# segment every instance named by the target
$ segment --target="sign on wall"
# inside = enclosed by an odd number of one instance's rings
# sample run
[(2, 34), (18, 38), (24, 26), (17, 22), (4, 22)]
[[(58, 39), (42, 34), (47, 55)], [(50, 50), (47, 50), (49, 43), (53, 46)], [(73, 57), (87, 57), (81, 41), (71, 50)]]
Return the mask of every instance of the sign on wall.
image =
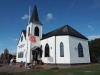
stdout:
[(29, 41), (32, 42), (36, 43), (36, 36), (34, 36), (31, 34), (29, 34)]

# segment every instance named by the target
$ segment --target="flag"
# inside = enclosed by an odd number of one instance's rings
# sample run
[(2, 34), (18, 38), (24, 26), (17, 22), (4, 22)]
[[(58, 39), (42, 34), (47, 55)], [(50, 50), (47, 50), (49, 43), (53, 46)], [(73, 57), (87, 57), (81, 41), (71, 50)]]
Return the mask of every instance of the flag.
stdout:
[(36, 43), (36, 37), (31, 34), (29, 34), (29, 41), (32, 42)]

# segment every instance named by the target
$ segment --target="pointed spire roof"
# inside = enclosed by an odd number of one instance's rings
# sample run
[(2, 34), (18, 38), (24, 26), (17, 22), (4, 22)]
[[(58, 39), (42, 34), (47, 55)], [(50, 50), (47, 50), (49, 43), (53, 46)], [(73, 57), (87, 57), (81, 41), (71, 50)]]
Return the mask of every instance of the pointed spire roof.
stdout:
[(39, 20), (38, 13), (36, 5), (35, 4), (32, 15), (30, 19), (30, 22), (32, 22), (36, 23), (41, 24)]

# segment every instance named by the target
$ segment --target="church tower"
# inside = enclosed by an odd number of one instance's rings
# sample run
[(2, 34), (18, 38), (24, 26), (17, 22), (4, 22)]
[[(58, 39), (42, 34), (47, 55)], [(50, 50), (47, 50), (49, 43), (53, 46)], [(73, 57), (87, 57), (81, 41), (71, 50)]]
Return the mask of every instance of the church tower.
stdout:
[(35, 49), (36, 47), (40, 47), (40, 40), (42, 37), (42, 25), (39, 19), (38, 14), (37, 8), (35, 4), (35, 8), (34, 6), (33, 12), (28, 25), (26, 31), (27, 29), (26, 33), (27, 41), (27, 60), (26, 58), (27, 63), (31, 63), (30, 62), (33, 58), (32, 53), (32, 49)]

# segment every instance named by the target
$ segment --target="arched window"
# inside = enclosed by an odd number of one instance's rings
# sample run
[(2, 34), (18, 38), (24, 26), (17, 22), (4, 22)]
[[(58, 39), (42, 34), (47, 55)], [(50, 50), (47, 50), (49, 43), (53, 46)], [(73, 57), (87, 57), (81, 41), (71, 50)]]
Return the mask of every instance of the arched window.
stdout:
[(30, 34), (30, 28), (29, 26), (28, 33), (28, 37)]
[(64, 46), (62, 42), (60, 44), (60, 57), (64, 57)]
[(35, 36), (39, 36), (39, 28), (37, 27), (35, 27), (34, 34)]
[(43, 53), (42, 48), (42, 44), (40, 47), (41, 52), (40, 50), (39, 55), (40, 59), (42, 56), (42, 51)]
[(40, 47), (41, 51), (42, 49), (42, 44)]
[(45, 57), (49, 57), (50, 56), (49, 53), (49, 45), (47, 43), (45, 46)]
[(21, 43), (23, 40), (23, 36), (21, 36)]
[(79, 57), (83, 57), (84, 56), (83, 53), (83, 48), (80, 42), (78, 45), (78, 55)]

